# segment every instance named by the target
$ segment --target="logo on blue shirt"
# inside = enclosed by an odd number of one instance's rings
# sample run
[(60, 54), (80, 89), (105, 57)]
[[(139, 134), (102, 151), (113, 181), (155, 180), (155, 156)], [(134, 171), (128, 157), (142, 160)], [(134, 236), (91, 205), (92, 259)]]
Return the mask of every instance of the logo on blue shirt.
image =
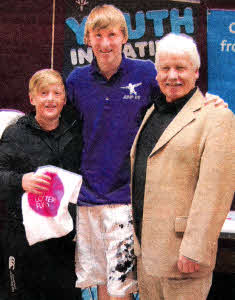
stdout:
[(134, 84), (130, 83), (126, 86), (120, 88), (124, 89), (128, 89), (129, 91), (129, 95), (124, 95), (123, 99), (140, 99), (140, 96), (138, 95), (136, 90), (134, 89), (136, 88), (141, 85), (142, 85), (142, 82), (138, 83)]

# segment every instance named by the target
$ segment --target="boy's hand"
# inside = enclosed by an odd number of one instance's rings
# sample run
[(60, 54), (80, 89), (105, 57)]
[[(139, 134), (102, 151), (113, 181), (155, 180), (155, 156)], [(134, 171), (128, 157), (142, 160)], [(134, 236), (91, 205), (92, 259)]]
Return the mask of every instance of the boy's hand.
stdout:
[(52, 177), (43, 174), (41, 175), (35, 175), (35, 173), (31, 172), (32, 173), (27, 173), (23, 175), (22, 182), (22, 187), (26, 192), (40, 195), (44, 192), (48, 191), (49, 189), (51, 178)]

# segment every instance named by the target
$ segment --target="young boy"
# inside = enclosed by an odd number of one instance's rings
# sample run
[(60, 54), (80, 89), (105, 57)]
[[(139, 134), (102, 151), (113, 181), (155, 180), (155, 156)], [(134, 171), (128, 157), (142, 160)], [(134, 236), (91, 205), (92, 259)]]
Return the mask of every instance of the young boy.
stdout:
[[(29, 82), (29, 96), (30, 102), (36, 111), (22, 117), (15, 123), (6, 128), (0, 140), (0, 189), (1, 201), (6, 203), (8, 212), (8, 223), (7, 238), (4, 247), (9, 265), (8, 273), (10, 292), (9, 299), (26, 300), (66, 299), (75, 300), (81, 299), (80, 290), (74, 288), (76, 277), (74, 273), (74, 263), (73, 256), (75, 249), (73, 241), (75, 230), (60, 238), (54, 238), (29, 246), (24, 228), (21, 204), (21, 198), (24, 192), (39, 194), (48, 189), (48, 176), (34, 174), (38, 167), (48, 165), (53, 165), (79, 174), (82, 147), (81, 122), (77, 121), (77, 113), (65, 107), (66, 99), (65, 89), (61, 75), (57, 71), (50, 69), (44, 69), (34, 73)], [(70, 204), (69, 209), (75, 224), (75, 208)]]

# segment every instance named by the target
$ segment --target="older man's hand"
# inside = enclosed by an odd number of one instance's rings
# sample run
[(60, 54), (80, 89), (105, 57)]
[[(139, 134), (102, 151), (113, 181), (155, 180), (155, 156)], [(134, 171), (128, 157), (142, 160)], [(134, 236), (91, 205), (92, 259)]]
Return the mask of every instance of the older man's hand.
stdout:
[(223, 99), (216, 95), (211, 94), (207, 92), (205, 95), (205, 100), (206, 100), (204, 104), (207, 105), (211, 103), (214, 103), (215, 106), (218, 106), (228, 108), (228, 104), (226, 102), (225, 103)]
[(177, 265), (180, 272), (183, 273), (191, 273), (198, 272), (200, 267), (198, 263), (182, 255), (180, 255), (178, 261)]

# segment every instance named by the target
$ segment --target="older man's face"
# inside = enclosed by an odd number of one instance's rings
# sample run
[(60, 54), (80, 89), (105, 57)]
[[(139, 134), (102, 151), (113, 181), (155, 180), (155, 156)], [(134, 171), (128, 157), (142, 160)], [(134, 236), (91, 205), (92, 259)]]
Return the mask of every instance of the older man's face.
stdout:
[(199, 74), (198, 70), (195, 69), (188, 54), (176, 54), (162, 53), (159, 57), (158, 73), (156, 78), (159, 84), (159, 86), (162, 92), (166, 97), (167, 102), (172, 102), (186, 95), (195, 87), (195, 83), (198, 78)]

